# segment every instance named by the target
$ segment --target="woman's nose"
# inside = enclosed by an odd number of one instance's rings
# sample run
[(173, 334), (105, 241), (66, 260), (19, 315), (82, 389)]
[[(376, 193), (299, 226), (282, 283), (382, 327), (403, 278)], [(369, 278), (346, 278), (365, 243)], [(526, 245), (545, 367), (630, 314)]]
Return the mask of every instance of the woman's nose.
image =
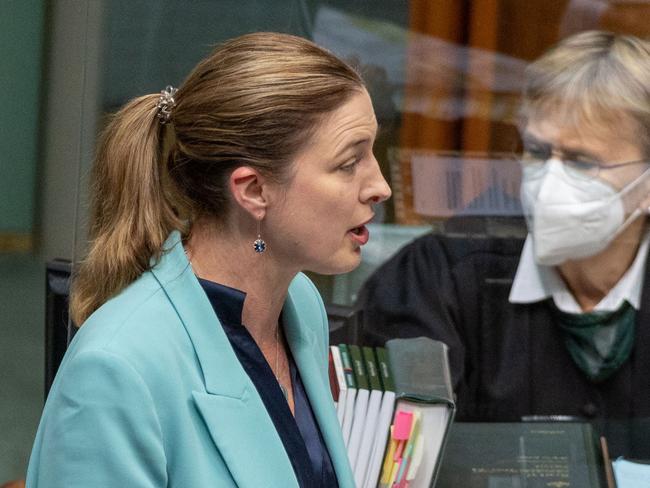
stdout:
[(563, 160), (553, 154), (550, 158), (545, 161), (544, 166), (547, 172), (553, 171), (556, 172), (564, 170), (564, 164)]
[(392, 192), (381, 171), (378, 162), (375, 160), (372, 174), (371, 174), (367, 184), (362, 190), (361, 199), (364, 202), (370, 202), (374, 204), (382, 202), (390, 198)]

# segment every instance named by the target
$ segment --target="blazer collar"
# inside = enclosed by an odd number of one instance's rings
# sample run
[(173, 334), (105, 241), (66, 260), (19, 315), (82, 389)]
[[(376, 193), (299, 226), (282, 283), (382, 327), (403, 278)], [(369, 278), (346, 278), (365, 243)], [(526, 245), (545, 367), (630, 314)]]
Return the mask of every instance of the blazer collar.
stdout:
[[(213, 440), (238, 486), (247, 487), (259, 486), (260, 479), (264, 479), (268, 487), (297, 487), (298, 483), (281, 440), (254, 385), (242, 367), (225, 334), (208, 299), (195, 276), (187, 259), (178, 232), (173, 232), (166, 242), (163, 255), (151, 270), (178, 314), (193, 345), (204, 379), (205, 391), (194, 391), (192, 395), (196, 406)], [(264, 472), (251, 467), (246, 459), (264, 459)]]
[[(297, 487), (297, 480), (281, 440), (254, 385), (240, 364), (224, 332), (208, 299), (193, 272), (185, 254), (179, 233), (175, 230), (167, 240), (160, 260), (153, 266), (152, 271), (181, 319), (195, 350), (204, 378), (206, 392), (194, 392), (193, 397), (213, 439), (239, 486), (258, 486), (261, 474), (268, 486)], [(327, 375), (323, 376), (321, 360), (327, 362), (327, 356), (321, 357), (312, 324), (321, 324), (325, 319), (315, 293), (304, 293), (305, 285), (299, 286), (295, 279), (290, 287), (283, 311), (285, 334), (338, 477), (340, 486), (350, 486), (347, 481), (352, 479), (348, 461), (338, 422), (332, 403)], [(246, 467), (246, 456), (256, 455), (256, 449), (273, 469), (260, 473)]]
[(342, 435), (341, 428), (333, 404), (327, 370), (328, 354), (327, 337), (322, 338), (323, 344), (317, 342), (314, 331), (314, 324), (327, 324), (327, 318), (323, 311), (319, 296), (313, 288), (313, 284), (302, 283), (302, 286), (298, 286), (298, 279), (306, 280), (305, 276), (300, 276), (290, 284), (288, 297), (283, 308), (285, 332), (291, 351), (301, 376), (311, 407), (320, 429), (341, 488), (354, 486), (354, 481)]

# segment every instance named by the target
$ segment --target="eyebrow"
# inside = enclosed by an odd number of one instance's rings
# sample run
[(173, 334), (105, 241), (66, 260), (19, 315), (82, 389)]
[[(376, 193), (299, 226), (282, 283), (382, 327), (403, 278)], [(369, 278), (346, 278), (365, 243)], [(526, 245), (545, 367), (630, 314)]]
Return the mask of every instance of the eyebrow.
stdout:
[(370, 142), (370, 138), (365, 137), (367, 138), (358, 139), (354, 140), (349, 143), (346, 144), (341, 150), (337, 152), (335, 158), (338, 158), (344, 155), (348, 152), (353, 148), (357, 148), (356, 147)]
[[(352, 148), (355, 148), (360, 145), (368, 143), (371, 143), (373, 139), (369, 137), (364, 137), (355, 139), (348, 143), (339, 151), (337, 153), (335, 157), (340, 157)], [(374, 139), (376, 139), (380, 132), (381, 127), (378, 123), (377, 126)]]

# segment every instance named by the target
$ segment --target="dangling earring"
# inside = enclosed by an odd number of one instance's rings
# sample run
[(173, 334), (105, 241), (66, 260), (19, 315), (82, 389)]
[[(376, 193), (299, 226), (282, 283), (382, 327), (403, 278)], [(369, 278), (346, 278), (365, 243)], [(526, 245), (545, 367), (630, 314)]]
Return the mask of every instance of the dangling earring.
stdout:
[(261, 224), (261, 220), (263, 219), (258, 219), (257, 224), (257, 238), (254, 242), (253, 245), (255, 252), (259, 253), (263, 253), (266, 249), (266, 245), (265, 241), (261, 238), (261, 229), (260, 231)]

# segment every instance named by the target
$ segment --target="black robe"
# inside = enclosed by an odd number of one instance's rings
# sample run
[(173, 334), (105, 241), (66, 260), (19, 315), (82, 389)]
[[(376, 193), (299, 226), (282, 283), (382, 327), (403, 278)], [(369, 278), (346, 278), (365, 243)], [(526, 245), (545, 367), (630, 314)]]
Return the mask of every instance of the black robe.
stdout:
[[(600, 424), (627, 445), (634, 444), (633, 452), (650, 457), (650, 287), (643, 287), (641, 310), (637, 314), (634, 349), (628, 361), (609, 379), (601, 383), (593, 383), (576, 367), (566, 349), (561, 329), (554, 324), (549, 300), (532, 304), (510, 304), (508, 298), (524, 241), (520, 239), (454, 237), (428, 234), (407, 245), (375, 272), (363, 286), (357, 303), (362, 310), (360, 342), (371, 345), (382, 345), (388, 338), (426, 336), (443, 341), (449, 346), (451, 368), (458, 409), (456, 419), (460, 421), (517, 421), (528, 415), (566, 415), (592, 419)], [(616, 446), (614, 453), (630, 452), (626, 446)], [(633, 439), (642, 432), (645, 439)]]

